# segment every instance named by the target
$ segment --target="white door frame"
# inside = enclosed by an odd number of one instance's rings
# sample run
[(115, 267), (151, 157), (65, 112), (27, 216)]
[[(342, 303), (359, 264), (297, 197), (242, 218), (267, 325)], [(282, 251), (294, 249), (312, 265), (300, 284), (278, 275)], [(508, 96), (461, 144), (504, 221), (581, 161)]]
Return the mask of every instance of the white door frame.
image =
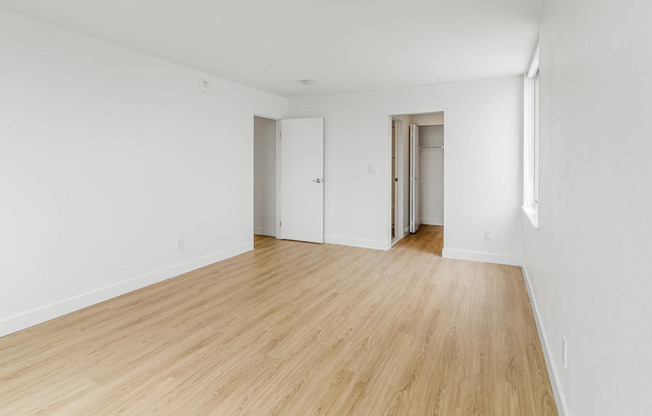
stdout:
[(281, 223), (282, 213), (282, 209), (281, 165), (282, 160), (281, 143), (281, 122), (284, 118), (260, 113), (252, 113), (251, 122), (252, 129), (251, 140), (251, 173), (252, 177), (251, 188), (251, 204), (250, 208), (251, 214), (251, 233), (252, 239), (254, 234), (254, 209), (255, 204), (254, 185), (255, 175), (254, 171), (255, 167), (254, 161), (255, 153), (255, 148), (254, 144), (255, 136), (255, 132), (254, 127), (255, 123), (254, 116), (276, 121), (275, 161), (275, 180), (276, 184), (275, 207), (275, 229), (276, 239), (283, 239)]
[(276, 217), (275, 221), (276, 231), (276, 239), (282, 239), (282, 230), (281, 223), (282, 213), (281, 211), (282, 207), (281, 200), (282, 196), (281, 185), (281, 164), (282, 160), (281, 143), (280, 136), (281, 138), (281, 119), (276, 119), (276, 164), (275, 168), (276, 172), (276, 197), (275, 201), (276, 207)]
[(420, 197), (421, 182), (419, 178), (421, 170), (420, 161), (419, 125), (412, 123), (410, 125), (410, 196), (409, 194), (410, 201), (409, 205), (410, 209), (409, 223), (410, 225), (410, 233), (416, 233), (421, 223), (421, 195)]
[[(403, 142), (402, 125), (403, 121), (397, 118), (390, 116), (389, 137), (390, 154), (389, 155), (389, 165), (390, 187), (389, 191), (390, 195), (389, 222), (389, 238), (392, 246), (404, 236), (403, 213), (404, 188), (403, 183)], [(392, 121), (396, 123), (395, 131), (396, 147), (396, 154), (395, 167), (398, 180), (396, 187), (395, 202), (395, 216), (394, 220), (395, 226), (395, 236), (392, 240), (391, 233), (391, 181), (393, 181), (391, 165), (392, 147), (391, 129)]]

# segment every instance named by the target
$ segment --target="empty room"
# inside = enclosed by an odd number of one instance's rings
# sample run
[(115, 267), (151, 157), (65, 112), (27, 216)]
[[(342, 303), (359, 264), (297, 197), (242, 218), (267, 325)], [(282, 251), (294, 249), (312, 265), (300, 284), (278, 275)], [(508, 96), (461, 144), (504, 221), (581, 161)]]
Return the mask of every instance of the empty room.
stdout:
[(652, 414), (652, 263), (652, 192), (652, 136), (649, 131), (652, 103), (651, 3), (640, 0), (408, 0), (216, 1), (0, 0), (0, 416), (58, 415), (329, 416), (640, 416)]

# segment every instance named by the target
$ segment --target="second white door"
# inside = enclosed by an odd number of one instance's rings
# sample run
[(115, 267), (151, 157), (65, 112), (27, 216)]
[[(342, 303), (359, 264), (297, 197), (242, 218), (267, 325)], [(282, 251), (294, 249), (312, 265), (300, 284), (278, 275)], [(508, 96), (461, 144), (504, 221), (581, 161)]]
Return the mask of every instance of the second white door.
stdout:
[(323, 118), (281, 119), (280, 151), (280, 238), (284, 239), (323, 243)]

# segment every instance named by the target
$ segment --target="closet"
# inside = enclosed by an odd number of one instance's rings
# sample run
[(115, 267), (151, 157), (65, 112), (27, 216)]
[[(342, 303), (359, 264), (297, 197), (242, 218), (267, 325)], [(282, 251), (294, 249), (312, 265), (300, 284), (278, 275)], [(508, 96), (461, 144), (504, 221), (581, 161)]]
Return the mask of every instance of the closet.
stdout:
[[(412, 234), (417, 232), (421, 224), (444, 226), (444, 133), (443, 116), (441, 121), (428, 119), (423, 115), (414, 115), (409, 128), (409, 221), (409, 230)], [(420, 125), (413, 121), (420, 120), (424, 124)]]

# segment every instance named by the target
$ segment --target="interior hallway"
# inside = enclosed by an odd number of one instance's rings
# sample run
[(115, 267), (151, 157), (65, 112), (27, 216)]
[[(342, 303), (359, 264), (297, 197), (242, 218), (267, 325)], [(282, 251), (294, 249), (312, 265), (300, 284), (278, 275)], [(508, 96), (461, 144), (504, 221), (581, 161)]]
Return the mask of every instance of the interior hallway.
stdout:
[(16, 416), (41, 414), (54, 415), (322, 415), (556, 415), (553, 397), (527, 293), (519, 267), (444, 259), (432, 254), (441, 250), (436, 237), (442, 227), (422, 226), (420, 233), (404, 238), (389, 251), (301, 243), (256, 236), (253, 251), (10, 335), (0, 339), (0, 414)]
[(421, 224), (418, 230), (415, 234), (407, 234), (401, 241), (401, 245), (397, 244), (393, 247), (402, 247), (406, 245), (414, 249), (434, 254), (440, 257), (442, 256), (444, 230), (444, 226), (428, 225)]

